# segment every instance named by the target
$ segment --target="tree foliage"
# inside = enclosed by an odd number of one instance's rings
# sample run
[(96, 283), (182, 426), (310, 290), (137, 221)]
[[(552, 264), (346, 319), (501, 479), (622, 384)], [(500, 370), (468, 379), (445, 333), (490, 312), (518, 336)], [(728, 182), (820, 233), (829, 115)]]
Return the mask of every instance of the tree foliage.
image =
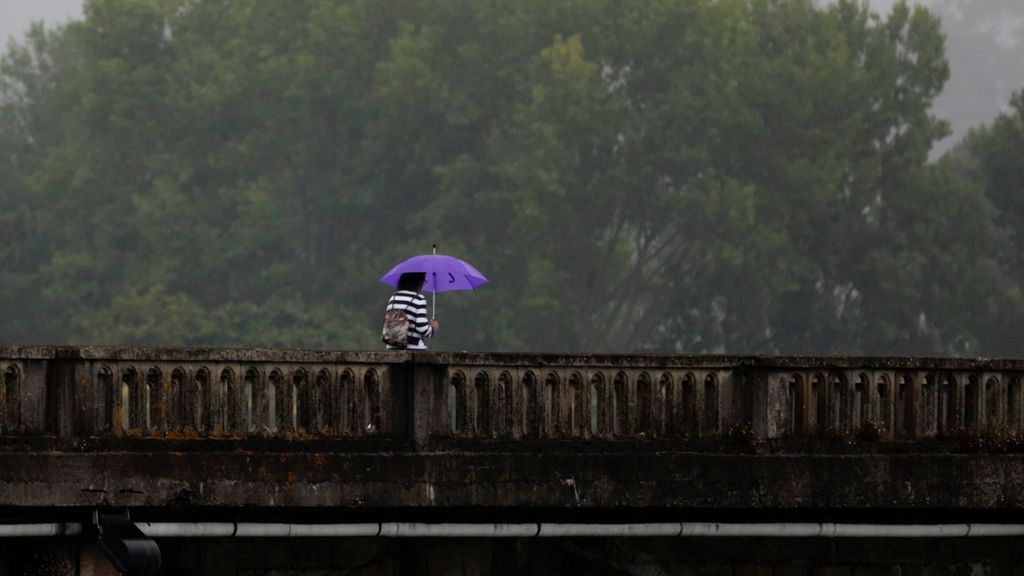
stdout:
[(0, 62), (0, 270), (0, 341), (374, 348), (386, 289), (375, 280), (394, 263), (431, 247), (469, 259), (493, 281), (481, 291), (440, 296), (438, 347), (455, 349), (922, 354), (1020, 351), (987, 331), (1020, 308), (1018, 183), (1022, 155), (1002, 152), (1009, 127), (974, 137), (971, 171), (950, 159), (928, 162), (930, 147), (949, 130), (929, 109), (949, 75), (943, 38), (932, 13), (900, 3), (884, 17), (851, 0), (822, 7), (810, 0), (388, 0), (295, 0), (288, 2), (169, 0), (86, 0), (84, 20), (51, 31), (36, 25)]

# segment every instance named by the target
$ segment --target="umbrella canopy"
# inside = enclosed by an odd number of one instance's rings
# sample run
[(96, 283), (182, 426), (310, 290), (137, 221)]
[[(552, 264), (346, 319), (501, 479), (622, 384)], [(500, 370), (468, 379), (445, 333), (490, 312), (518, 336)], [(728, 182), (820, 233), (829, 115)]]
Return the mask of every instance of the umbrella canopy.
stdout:
[(419, 272), (426, 274), (426, 283), (423, 291), (437, 293), (460, 290), (474, 290), (479, 286), (488, 282), (488, 279), (472, 266), (464, 261), (451, 256), (440, 254), (428, 254), (413, 257), (401, 262), (380, 278), (380, 282), (397, 288), (400, 276), (404, 273)]

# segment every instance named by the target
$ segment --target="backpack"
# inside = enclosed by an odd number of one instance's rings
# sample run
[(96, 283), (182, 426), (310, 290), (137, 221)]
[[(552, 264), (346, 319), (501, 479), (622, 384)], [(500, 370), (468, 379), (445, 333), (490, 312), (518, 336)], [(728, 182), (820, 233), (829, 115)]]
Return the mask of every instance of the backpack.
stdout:
[(408, 345), (409, 325), (409, 319), (405, 311), (400, 309), (393, 309), (386, 312), (383, 324), (381, 340), (387, 345), (400, 348), (404, 348)]

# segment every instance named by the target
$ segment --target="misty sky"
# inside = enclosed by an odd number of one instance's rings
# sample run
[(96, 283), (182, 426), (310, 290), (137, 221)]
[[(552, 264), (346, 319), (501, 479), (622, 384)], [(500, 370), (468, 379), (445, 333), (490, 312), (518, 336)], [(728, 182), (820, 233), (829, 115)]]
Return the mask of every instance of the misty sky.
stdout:
[[(34, 20), (43, 20), (49, 23), (60, 23), (72, 18), (79, 18), (82, 14), (82, 0), (0, 0), (0, 38), (6, 39), (13, 35), (17, 36)], [(874, 9), (883, 12), (888, 11), (895, 0), (868, 0)], [(922, 5), (935, 5), (938, 0), (918, 0)]]
[[(936, 151), (945, 150), (971, 127), (989, 121), (1006, 108), (1012, 91), (1024, 87), (1024, 69), (1017, 64), (1024, 55), (1024, 0), (915, 0), (919, 4), (938, 9), (945, 15), (952, 76), (944, 94), (937, 100), (935, 110), (938, 116), (951, 120), (955, 135), (939, 144)], [(82, 0), (0, 0), (0, 39), (18, 38), (33, 20), (42, 20), (49, 24), (59, 24), (82, 16)], [(952, 33), (950, 20), (959, 18), (969, 3), (976, 10), (981, 1), (988, 5), (989, 14), (974, 21), (969, 28)], [(884, 14), (890, 10), (896, 0), (868, 0), (873, 9)], [(988, 46), (997, 53), (986, 53)]]
[(57, 24), (65, 22), (70, 19), (76, 19), (82, 17), (82, 0), (0, 0), (0, 35), (5, 47), (10, 36), (20, 37), (33, 20), (42, 20), (50, 24)]

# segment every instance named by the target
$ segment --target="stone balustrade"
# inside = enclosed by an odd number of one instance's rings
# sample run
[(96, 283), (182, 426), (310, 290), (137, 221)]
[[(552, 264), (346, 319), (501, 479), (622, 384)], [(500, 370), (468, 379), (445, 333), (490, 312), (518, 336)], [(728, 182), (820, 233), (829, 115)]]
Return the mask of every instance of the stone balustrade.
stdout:
[(438, 440), (622, 440), (747, 438), (757, 440), (814, 438), (890, 442), (922, 440), (968, 433), (980, 437), (1021, 433), (1024, 423), (1021, 383), (1024, 360), (898, 358), (815, 358), (743, 356), (498, 354), (197, 349), (154, 349), (0, 346), (0, 439), (0, 443), (27, 437), (79, 438), (212, 439), (226, 440), (284, 438), (295, 441), (364, 438), (428, 442)]

